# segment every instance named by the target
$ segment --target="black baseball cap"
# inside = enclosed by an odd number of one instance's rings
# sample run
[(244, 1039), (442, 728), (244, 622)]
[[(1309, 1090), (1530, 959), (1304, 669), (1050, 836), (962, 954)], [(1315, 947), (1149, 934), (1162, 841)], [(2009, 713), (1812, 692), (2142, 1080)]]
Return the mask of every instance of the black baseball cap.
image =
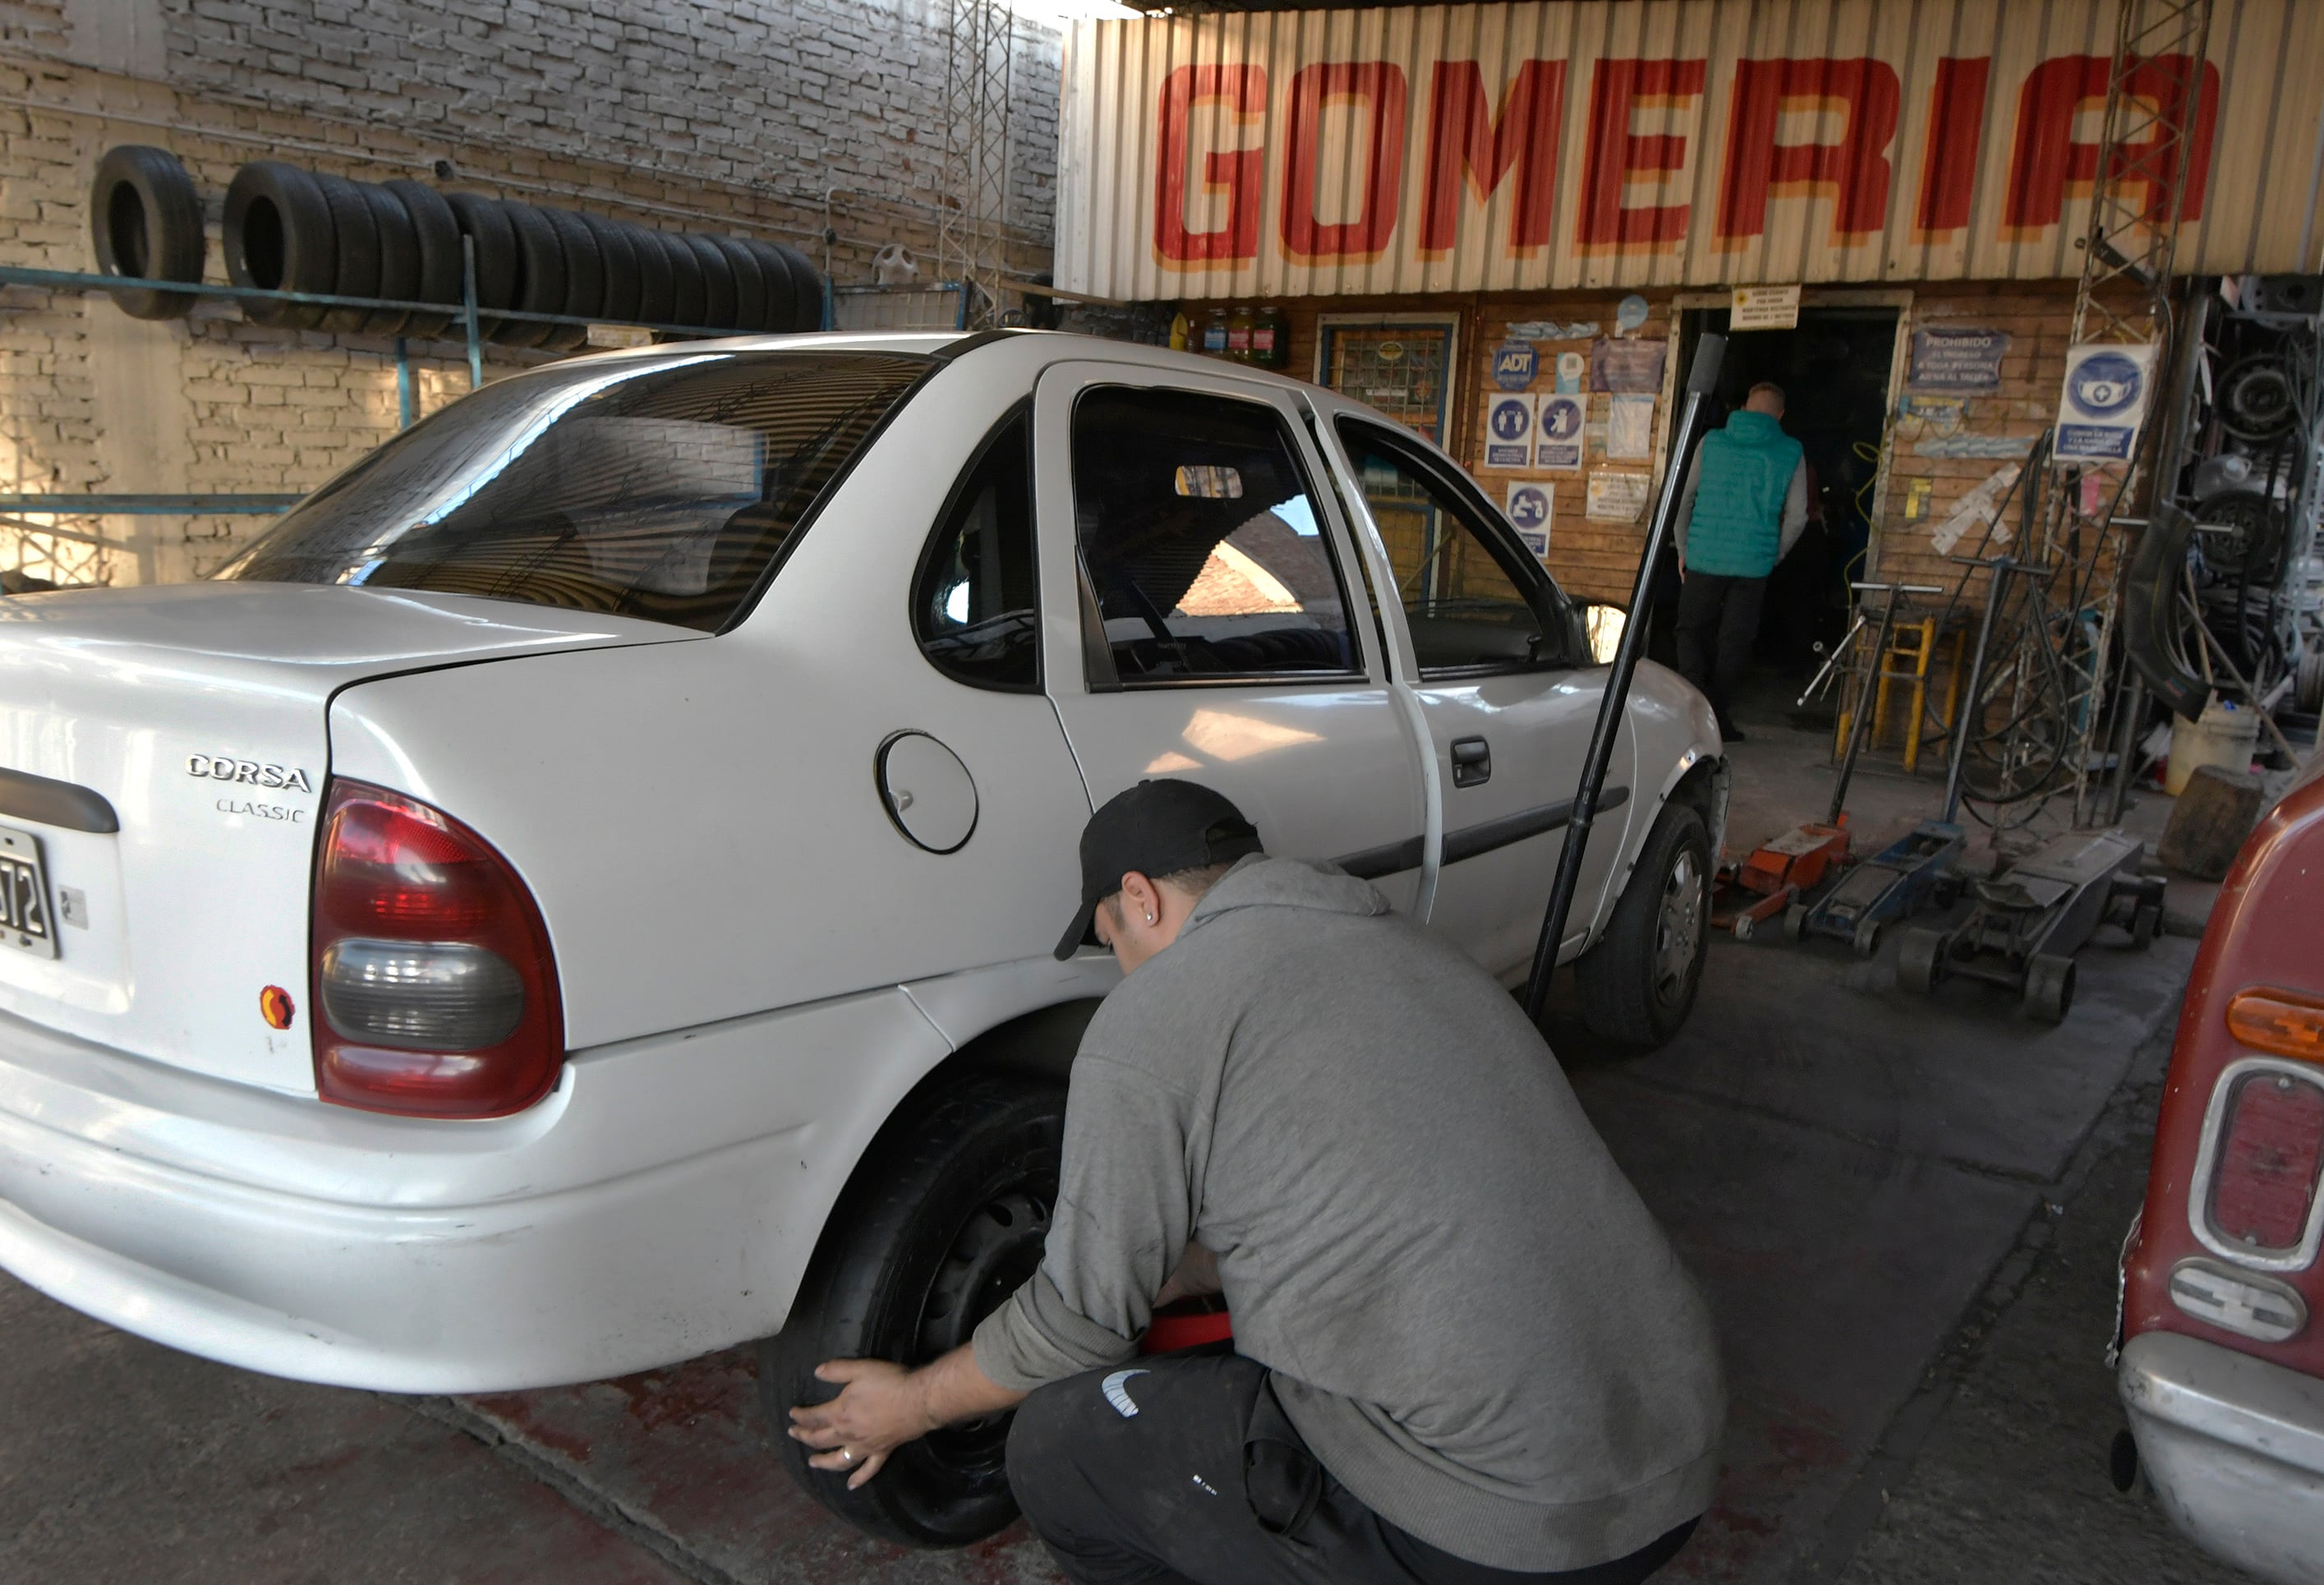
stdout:
[(1082, 898), (1073, 920), (1054, 950), (1056, 959), (1069, 959), (1082, 945), (1101, 945), (1093, 932), (1093, 915), (1099, 902), (1120, 890), (1121, 876), (1133, 870), (1155, 877), (1228, 862), (1264, 851), (1258, 832), (1231, 801), (1212, 789), (1177, 778), (1146, 779), (1109, 801), (1093, 814), (1081, 836)]

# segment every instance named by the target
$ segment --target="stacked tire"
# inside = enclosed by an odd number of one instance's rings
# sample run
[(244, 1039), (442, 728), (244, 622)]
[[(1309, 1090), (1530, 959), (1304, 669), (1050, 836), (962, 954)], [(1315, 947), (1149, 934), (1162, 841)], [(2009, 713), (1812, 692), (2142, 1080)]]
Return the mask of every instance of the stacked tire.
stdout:
[[(355, 308), (244, 299), (246, 317), (272, 326), (427, 338), (460, 333), (466, 248), (474, 247), (480, 334), (502, 345), (565, 350), (584, 344), (586, 327), (507, 317), (512, 313), (558, 315), (579, 321), (636, 323), (709, 333), (778, 333), (818, 329), (823, 318), (824, 282), (805, 255), (784, 245), (753, 238), (663, 232), (604, 217), (466, 193), (446, 194), (417, 181), (362, 182), (263, 160), (238, 171), (226, 193), (223, 230), (228, 275), (236, 286), (431, 305), (426, 308)], [(203, 243), (198, 198), (181, 164), (165, 150), (125, 145), (104, 156), (91, 198), (98, 267), (108, 273), (198, 283)], [(152, 289), (118, 294), (125, 311), (144, 318), (175, 318), (191, 308), (191, 295)]]

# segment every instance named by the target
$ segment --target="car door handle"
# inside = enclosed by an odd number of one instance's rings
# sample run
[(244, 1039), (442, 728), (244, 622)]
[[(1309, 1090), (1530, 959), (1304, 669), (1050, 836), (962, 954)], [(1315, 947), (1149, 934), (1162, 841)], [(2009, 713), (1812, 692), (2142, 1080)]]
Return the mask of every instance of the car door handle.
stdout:
[(1482, 736), (1453, 740), (1450, 746), (1453, 783), (1457, 789), (1480, 785), (1489, 780), (1491, 774), (1491, 759), (1489, 743)]

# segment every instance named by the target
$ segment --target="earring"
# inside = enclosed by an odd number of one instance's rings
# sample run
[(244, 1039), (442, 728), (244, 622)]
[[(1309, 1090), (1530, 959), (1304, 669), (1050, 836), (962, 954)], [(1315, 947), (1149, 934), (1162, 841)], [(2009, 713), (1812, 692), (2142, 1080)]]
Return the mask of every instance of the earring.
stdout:
[(1155, 924), (1155, 915), (1149, 911), (1145, 916), (1147, 923), (1150, 925)]

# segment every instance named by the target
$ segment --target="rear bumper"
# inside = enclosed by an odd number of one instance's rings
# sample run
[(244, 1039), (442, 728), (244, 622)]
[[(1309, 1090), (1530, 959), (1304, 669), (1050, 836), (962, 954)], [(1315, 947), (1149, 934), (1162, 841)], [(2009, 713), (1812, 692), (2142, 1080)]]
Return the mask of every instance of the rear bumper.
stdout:
[(2211, 1342), (2159, 1330), (2131, 1339), (2123, 1350), (2117, 1380), (2144, 1470), (2172, 1522), (2207, 1552), (2281, 1585), (2312, 1585), (2324, 1580), (2324, 1382)]
[(890, 989), (576, 1054), (551, 1098), (519, 1117), (471, 1125), (390, 1118), (181, 1072), (0, 1015), (0, 1265), (60, 1301), (117, 1326), (190, 1352), (274, 1375), (403, 1393), (504, 1390), (607, 1377), (678, 1360), (778, 1330), (831, 1205), (890, 1103), (950, 1049), (901, 991)]

